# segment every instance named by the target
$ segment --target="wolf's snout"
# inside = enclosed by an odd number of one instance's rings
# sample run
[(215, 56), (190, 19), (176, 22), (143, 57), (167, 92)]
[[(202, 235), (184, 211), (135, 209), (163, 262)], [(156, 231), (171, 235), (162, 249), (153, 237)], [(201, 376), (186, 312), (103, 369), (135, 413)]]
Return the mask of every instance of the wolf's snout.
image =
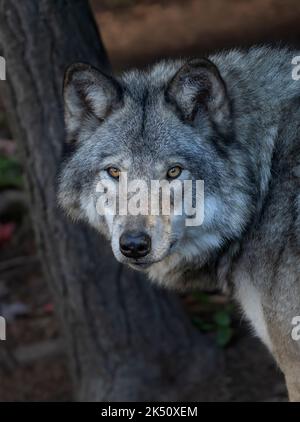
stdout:
[(150, 236), (145, 233), (141, 232), (126, 232), (121, 235), (119, 242), (120, 250), (123, 255), (129, 258), (133, 258), (137, 259), (146, 256), (150, 252), (151, 248), (151, 240)]

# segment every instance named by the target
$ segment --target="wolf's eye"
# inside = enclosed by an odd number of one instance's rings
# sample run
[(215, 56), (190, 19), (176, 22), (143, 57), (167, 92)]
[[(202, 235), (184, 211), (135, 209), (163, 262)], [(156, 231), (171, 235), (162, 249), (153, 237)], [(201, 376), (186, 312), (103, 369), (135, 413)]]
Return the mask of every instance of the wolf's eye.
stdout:
[(173, 166), (175, 167), (170, 168), (167, 173), (167, 177), (171, 179), (173, 179), (177, 178), (181, 175), (182, 171), (182, 168), (178, 166)]
[(119, 179), (120, 175), (120, 173), (121, 173), (119, 169), (115, 167), (109, 167), (108, 169), (107, 167), (107, 172), (111, 177), (115, 179)]

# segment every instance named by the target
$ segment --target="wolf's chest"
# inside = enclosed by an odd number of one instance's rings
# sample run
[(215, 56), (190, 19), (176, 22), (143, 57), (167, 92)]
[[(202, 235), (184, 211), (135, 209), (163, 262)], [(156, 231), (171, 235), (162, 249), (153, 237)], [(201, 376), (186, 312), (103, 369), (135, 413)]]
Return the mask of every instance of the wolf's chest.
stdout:
[(239, 271), (235, 275), (235, 298), (239, 303), (245, 315), (250, 322), (255, 332), (269, 349), (271, 352), (272, 348), (272, 343), (269, 334), (264, 314), (261, 295), (259, 291), (252, 282), (250, 275), (247, 272)]

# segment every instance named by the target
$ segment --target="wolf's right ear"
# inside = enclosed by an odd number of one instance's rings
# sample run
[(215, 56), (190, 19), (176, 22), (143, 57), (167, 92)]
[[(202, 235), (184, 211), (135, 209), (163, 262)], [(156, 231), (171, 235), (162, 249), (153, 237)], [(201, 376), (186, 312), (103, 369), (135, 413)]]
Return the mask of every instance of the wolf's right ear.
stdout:
[(81, 63), (76, 63), (68, 67), (65, 73), (64, 82), (64, 107), (65, 123), (67, 134), (67, 141), (75, 141), (79, 132), (82, 127), (93, 128), (106, 118), (109, 113), (120, 106), (122, 102), (122, 89), (117, 80), (110, 76), (105, 74), (93, 67), (89, 65)]

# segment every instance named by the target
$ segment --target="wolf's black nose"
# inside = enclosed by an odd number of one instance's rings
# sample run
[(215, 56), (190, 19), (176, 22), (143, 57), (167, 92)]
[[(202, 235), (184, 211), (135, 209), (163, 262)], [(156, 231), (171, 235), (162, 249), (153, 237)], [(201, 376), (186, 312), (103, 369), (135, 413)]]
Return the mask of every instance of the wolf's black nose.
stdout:
[(151, 248), (151, 240), (150, 236), (145, 233), (141, 232), (126, 232), (121, 235), (119, 242), (120, 250), (123, 255), (129, 258), (133, 258), (137, 259), (146, 256), (150, 252)]

